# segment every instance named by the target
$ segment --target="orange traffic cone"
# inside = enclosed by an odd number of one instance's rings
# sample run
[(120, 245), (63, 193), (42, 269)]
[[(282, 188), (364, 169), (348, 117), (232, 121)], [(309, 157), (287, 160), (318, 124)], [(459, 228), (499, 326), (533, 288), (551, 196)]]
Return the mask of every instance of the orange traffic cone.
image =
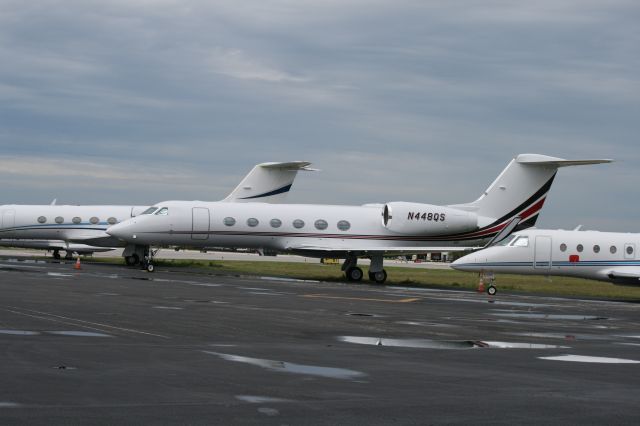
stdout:
[(485, 291), (484, 281), (484, 277), (481, 275), (479, 279), (478, 287), (477, 288), (477, 292), (482, 293)]
[(81, 265), (80, 258), (78, 257), (74, 267), (74, 269), (79, 270), (81, 269)]

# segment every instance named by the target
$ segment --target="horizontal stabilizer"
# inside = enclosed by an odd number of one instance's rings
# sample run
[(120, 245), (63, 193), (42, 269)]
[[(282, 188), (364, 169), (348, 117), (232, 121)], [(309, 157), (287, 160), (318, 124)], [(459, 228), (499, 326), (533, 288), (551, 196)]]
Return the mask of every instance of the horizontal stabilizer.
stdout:
[(516, 161), (521, 164), (526, 164), (543, 166), (548, 165), (556, 168), (570, 166), (586, 165), (610, 163), (614, 161), (611, 159), (594, 159), (572, 160), (568, 160), (560, 158), (536, 154), (521, 154), (516, 157)]

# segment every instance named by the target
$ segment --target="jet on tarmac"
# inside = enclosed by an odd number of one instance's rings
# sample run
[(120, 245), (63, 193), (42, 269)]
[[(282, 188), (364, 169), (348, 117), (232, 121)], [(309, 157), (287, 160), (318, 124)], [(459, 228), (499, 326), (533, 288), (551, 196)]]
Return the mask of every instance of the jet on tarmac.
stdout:
[[(464, 271), (534, 275), (551, 275), (577, 277), (628, 285), (640, 285), (640, 259), (637, 255), (637, 250), (640, 246), (640, 233), (626, 233), (602, 232), (597, 231), (529, 229), (513, 234), (498, 244), (467, 255), (452, 263), (452, 268)], [(496, 294), (495, 286), (489, 286), (486, 290), (491, 294)]]
[[(470, 247), (481, 247), (491, 240), (497, 241), (515, 230), (527, 228), (535, 224), (559, 167), (604, 163), (612, 160), (570, 160), (534, 154), (521, 154), (511, 161), (498, 177), (478, 199), (470, 203), (444, 206), (405, 202), (395, 202), (355, 206), (285, 204), (273, 205), (258, 203), (239, 204), (195, 201), (169, 201), (158, 203), (141, 215), (109, 228), (107, 233), (131, 244), (162, 246), (177, 246), (251, 248), (293, 253), (311, 257), (345, 258), (343, 268), (349, 281), (360, 281), (364, 274), (357, 264), (358, 257), (370, 257), (369, 279), (382, 284), (388, 276), (383, 266), (384, 255), (395, 254), (424, 253), (429, 251), (458, 250)], [(151, 258), (145, 258), (144, 265), (151, 272), (154, 267)]]
[[(56, 205), (55, 201), (49, 205), (0, 205), (0, 245), (15, 247), (40, 249), (52, 251), (55, 258), (59, 258), (61, 250), (66, 252), (66, 257), (71, 258), (73, 253), (92, 254), (93, 252), (106, 251), (126, 245), (123, 255), (128, 265), (134, 265), (147, 254), (148, 246), (137, 244), (125, 244), (120, 240), (109, 235), (105, 232), (108, 227), (138, 215), (148, 209), (148, 206), (128, 206), (106, 205), (86, 206)], [(312, 170), (309, 162), (297, 161), (293, 162), (276, 162), (257, 164), (233, 191), (221, 203), (242, 203), (258, 201), (266, 203), (279, 203), (283, 201), (290, 190), (299, 170)]]

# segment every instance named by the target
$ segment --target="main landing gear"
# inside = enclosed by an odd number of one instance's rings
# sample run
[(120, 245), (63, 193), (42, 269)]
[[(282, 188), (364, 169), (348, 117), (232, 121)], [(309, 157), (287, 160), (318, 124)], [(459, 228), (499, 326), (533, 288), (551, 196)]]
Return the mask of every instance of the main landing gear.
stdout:
[[(371, 256), (371, 264), (369, 270), (368, 277), (370, 281), (380, 284), (383, 284), (387, 278), (387, 274), (383, 267), (383, 259), (382, 254)], [(346, 279), (351, 282), (360, 282), (364, 275), (362, 269), (357, 266), (357, 256), (350, 256), (345, 259), (341, 269), (345, 272)]]

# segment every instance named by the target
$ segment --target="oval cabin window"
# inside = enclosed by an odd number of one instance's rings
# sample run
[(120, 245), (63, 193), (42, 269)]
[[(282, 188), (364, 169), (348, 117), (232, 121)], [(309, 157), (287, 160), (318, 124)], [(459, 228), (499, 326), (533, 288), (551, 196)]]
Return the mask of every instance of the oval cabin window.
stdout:
[(233, 217), (225, 217), (223, 221), (224, 225), (229, 226), (229, 227), (235, 225), (236, 221)]
[(276, 218), (272, 219), (271, 219), (270, 223), (271, 227), (276, 228), (277, 228), (281, 227), (282, 223), (282, 221)]
[(320, 230), (324, 230), (327, 229), (328, 225), (327, 221), (326, 221), (322, 219), (318, 219), (320, 220), (316, 220), (314, 226), (315, 224), (316, 229)]
[(256, 227), (259, 223), (258, 219), (254, 218), (249, 218), (247, 221), (247, 225), (251, 227)]

